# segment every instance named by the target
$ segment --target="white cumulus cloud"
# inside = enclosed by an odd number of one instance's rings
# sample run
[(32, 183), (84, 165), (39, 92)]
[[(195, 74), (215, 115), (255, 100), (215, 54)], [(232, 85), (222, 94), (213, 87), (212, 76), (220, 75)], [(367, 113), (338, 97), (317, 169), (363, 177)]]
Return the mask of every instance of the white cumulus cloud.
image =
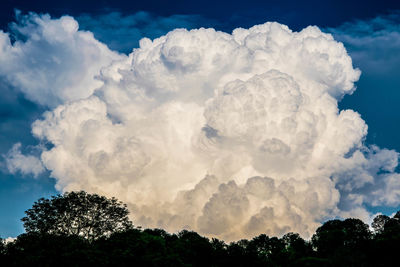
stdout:
[(21, 152), (21, 143), (16, 143), (9, 151), (5, 156), (6, 161), (6, 165), (9, 171), (14, 174), (19, 171), (24, 175), (33, 174), (36, 178), (40, 174), (45, 171), (45, 169), (40, 159), (34, 156), (30, 155), (23, 155)]
[[(71, 47), (73, 55), (90, 56), (90, 51), (107, 51), (107, 60), (94, 62), (97, 80), (89, 82), (94, 87), (86, 87), (86, 79), (76, 78), (67, 91), (59, 87), (50, 93), (61, 103), (32, 125), (32, 133), (42, 142), (49, 142), (53, 146), (42, 151), (40, 161), (56, 180), (58, 190), (84, 190), (117, 197), (128, 204), (135, 224), (147, 227), (161, 227), (173, 232), (185, 228), (230, 241), (263, 233), (277, 236), (292, 230), (308, 237), (323, 220), (337, 216), (354, 216), (366, 219), (370, 215), (364, 205), (395, 205), (399, 203), (399, 177), (395, 171), (398, 161), (398, 152), (363, 144), (367, 133), (367, 126), (358, 113), (352, 110), (338, 110), (338, 100), (354, 91), (361, 71), (352, 67), (352, 61), (343, 45), (316, 27), (308, 27), (299, 32), (293, 32), (287, 26), (270, 22), (247, 29), (238, 28), (231, 34), (203, 28), (195, 30), (176, 29), (157, 39), (142, 39), (139, 47), (126, 57), (109, 51), (88, 33), (78, 31), (76, 22), (69, 16), (58, 20), (42, 19), (43, 24), (35, 29), (55, 24), (62, 25), (65, 19), (74, 36), (87, 35), (94, 50), (85, 50), (86, 46), (71, 46), (75, 38), (63, 40), (65, 46)], [(79, 97), (65, 97), (76, 91), (80, 92)], [(43, 87), (47, 88), (48, 78), (46, 72)], [(91, 62), (82, 60), (82, 68)]]
[[(11, 24), (11, 33), (6, 33), (0, 30), (0, 74), (13, 86), (25, 94), (28, 99), (42, 105), (49, 107), (54, 107), (67, 101), (72, 101), (88, 97), (92, 94), (96, 88), (103, 84), (95, 78), (101, 68), (108, 65), (114, 60), (124, 57), (110, 50), (103, 44), (96, 40), (91, 32), (79, 31), (77, 22), (71, 16), (64, 16), (59, 19), (52, 20), (49, 15), (41, 15), (31, 14), (24, 16), (17, 12), (18, 23)], [(16, 41), (12, 42), (13, 37)]]

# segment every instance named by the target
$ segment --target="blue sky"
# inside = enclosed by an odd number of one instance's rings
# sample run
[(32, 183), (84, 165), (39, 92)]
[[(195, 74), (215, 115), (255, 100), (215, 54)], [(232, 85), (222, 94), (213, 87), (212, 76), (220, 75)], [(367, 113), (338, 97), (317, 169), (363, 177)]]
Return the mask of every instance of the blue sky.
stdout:
[[(0, 26), (3, 31), (12, 33), (11, 37), (17, 40), (22, 37), (18, 35), (14, 22), (23, 19), (20, 15), (28, 12), (47, 13), (56, 18), (62, 15), (71, 15), (78, 21), (80, 29), (93, 32), (95, 38), (104, 43), (111, 49), (127, 54), (137, 47), (141, 38), (146, 37), (154, 39), (176, 28), (192, 29), (202, 27), (211, 27), (228, 33), (239, 26), (245, 28), (268, 21), (275, 21), (287, 25), (293, 30), (297, 31), (309, 25), (316, 25), (324, 31), (332, 34), (336, 40), (343, 42), (353, 61), (353, 65), (363, 72), (356, 85), (358, 89), (351, 95), (346, 95), (339, 104), (340, 109), (351, 109), (359, 112), (368, 126), (367, 144), (375, 144), (380, 147), (400, 151), (400, 141), (398, 137), (400, 121), (400, 10), (400, 3), (396, 1), (365, 1), (361, 4), (357, 1), (277, 1), (190, 1), (148, 1), (133, 3), (125, 1), (31, 1), (5, 0), (0, 12)], [(19, 235), (23, 230), (20, 219), (36, 199), (56, 194), (55, 181), (47, 170), (36, 177), (18, 172), (10, 173), (5, 162), (6, 155), (15, 143), (22, 143), (22, 153), (27, 152), (34, 155), (38, 140), (31, 135), (31, 124), (42, 116), (43, 112), (52, 108), (45, 105), (39, 105), (14, 88), (5, 78), (0, 76), (0, 153), (4, 156), (0, 163), (0, 236), (5, 237)], [(386, 206), (368, 207), (372, 212), (380, 211), (391, 213), (399, 207), (400, 202), (397, 206)]]

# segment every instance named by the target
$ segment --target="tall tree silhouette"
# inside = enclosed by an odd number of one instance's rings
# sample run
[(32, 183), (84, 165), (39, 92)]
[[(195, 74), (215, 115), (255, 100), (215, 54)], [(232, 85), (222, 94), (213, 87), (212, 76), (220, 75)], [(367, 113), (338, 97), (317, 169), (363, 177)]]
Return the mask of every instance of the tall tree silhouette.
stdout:
[(373, 221), (371, 225), (374, 230), (376, 234), (382, 233), (384, 231), (384, 227), (386, 223), (390, 220), (390, 217), (385, 215), (377, 215), (373, 220)]
[(335, 266), (366, 266), (368, 261), (366, 251), (370, 251), (370, 241), (372, 236), (368, 226), (359, 219), (350, 218), (343, 221), (339, 220), (332, 220), (328, 221), (318, 228), (312, 238), (313, 245), (317, 250), (318, 255), (323, 258), (327, 258)]
[(74, 235), (83, 237), (91, 241), (103, 236), (109, 236), (111, 233), (125, 230), (130, 228), (132, 224), (128, 218), (128, 211), (126, 205), (114, 198), (110, 199), (96, 194), (89, 194), (83, 191), (78, 192), (68, 192), (61, 195), (54, 196), (50, 199), (41, 198), (33, 204), (32, 208), (26, 211), (26, 217), (21, 219), (27, 233)]

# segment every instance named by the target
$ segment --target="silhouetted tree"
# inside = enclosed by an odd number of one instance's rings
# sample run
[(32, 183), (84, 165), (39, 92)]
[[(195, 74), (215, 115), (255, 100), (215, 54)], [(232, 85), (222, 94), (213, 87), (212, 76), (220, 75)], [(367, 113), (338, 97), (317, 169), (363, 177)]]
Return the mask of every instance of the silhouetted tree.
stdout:
[(212, 266), (213, 258), (213, 249), (208, 239), (199, 235), (197, 232), (184, 230), (178, 233), (178, 240), (172, 244), (171, 244), (175, 252), (179, 254), (183, 262), (192, 266)]
[(89, 242), (81, 237), (77, 236), (56, 235), (37, 233), (26, 233), (20, 235), (14, 242), (7, 244), (7, 264), (3, 266), (83, 266), (94, 265), (96, 258), (92, 254)]
[(178, 256), (166, 246), (166, 241), (164, 237), (159, 235), (155, 235), (136, 229), (130, 229), (126, 231), (115, 233), (108, 237), (101, 238), (95, 241), (94, 245), (97, 251), (101, 253), (101, 265), (108, 266), (184, 266), (182, 262)]
[(386, 218), (382, 229), (375, 235), (374, 242), (373, 253), (370, 254), (374, 256), (374, 266), (391, 266), (392, 263), (398, 261), (398, 254), (400, 250), (400, 210), (391, 218)]
[(370, 250), (371, 233), (367, 224), (358, 219), (354, 219), (350, 218), (343, 221), (339, 220), (334, 220), (328, 221), (318, 228), (312, 238), (313, 245), (317, 250), (318, 256), (324, 258), (328, 258), (334, 266), (362, 266), (367, 264), (367, 255), (365, 252)]
[(282, 238), (281, 238), (285, 246), (285, 252), (286, 256), (285, 256), (288, 260), (288, 265), (293, 266), (297, 266), (299, 265), (299, 261), (304, 261), (304, 258), (311, 257), (313, 256), (313, 251), (310, 243), (307, 242), (303, 239), (302, 239), (298, 233), (291, 233), (293, 232), (285, 234)]
[(254, 261), (252, 261), (251, 257), (248, 252), (247, 249), (249, 242), (249, 241), (244, 239), (242, 240), (238, 240), (240, 241), (230, 243), (228, 247), (227, 248), (227, 257), (226, 261), (225, 266), (251, 266)]
[(83, 192), (72, 192), (46, 199), (40, 199), (26, 212), (27, 216), (22, 219), (27, 232), (17, 237), (15, 241), (6, 244), (0, 238), (0, 261), (3, 266), (143, 266), (244, 266), (294, 266), (298, 267), (313, 266), (323, 267), (338, 266), (393, 266), (397, 260), (400, 247), (400, 210), (391, 218), (385, 215), (379, 215), (373, 220), (374, 235), (370, 231), (368, 225), (357, 219), (335, 220), (328, 221), (317, 229), (310, 242), (303, 239), (296, 233), (287, 233), (282, 238), (272, 237), (262, 234), (249, 241), (245, 239), (227, 244), (215, 238), (211, 240), (192, 231), (185, 230), (175, 234), (170, 234), (161, 229), (148, 229), (134, 228), (127, 217), (128, 213), (125, 205), (113, 198), (109, 199)]
[(4, 262), (5, 252), (6, 254), (5, 248), (5, 244), (2, 238), (0, 236), (0, 262)]
[(390, 220), (390, 217), (385, 215), (377, 215), (373, 220), (373, 221), (371, 225), (375, 232), (376, 233), (382, 233), (384, 231), (384, 227), (386, 223)]
[(122, 231), (131, 227), (132, 225), (128, 218), (128, 211), (126, 205), (114, 198), (110, 199), (96, 194), (89, 194), (83, 191), (78, 192), (68, 192), (61, 195), (54, 196), (50, 199), (41, 198), (33, 204), (32, 208), (26, 211), (26, 217), (21, 219), (27, 233), (40, 233), (70, 235), (74, 235), (83, 237), (89, 240), (94, 240), (102, 236), (107, 236), (114, 232)]
[(228, 257), (227, 249), (227, 245), (224, 241), (216, 239), (217, 238), (212, 238), (211, 243), (210, 241), (213, 252), (214, 264), (216, 266), (226, 266), (227, 264), (226, 260)]

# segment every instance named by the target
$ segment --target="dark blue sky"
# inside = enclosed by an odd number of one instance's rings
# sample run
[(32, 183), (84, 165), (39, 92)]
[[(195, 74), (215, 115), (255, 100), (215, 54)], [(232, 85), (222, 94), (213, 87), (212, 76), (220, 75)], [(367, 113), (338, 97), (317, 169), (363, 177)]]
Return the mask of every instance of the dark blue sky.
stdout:
[(331, 0), (323, 1), (315, 0), (299, 1), (277, 0), (264, 1), (260, 0), (236, 1), (215, 1), (211, 0), (195, 1), (132, 1), (110, 0), (91, 0), (81, 1), (77, 0), (63, 1), (39, 0), (35, 1), (11, 0), (2, 0), (1, 23), (3, 27), (13, 18), (13, 9), (17, 8), (23, 11), (29, 11), (49, 13), (55, 16), (66, 14), (75, 16), (85, 13), (93, 14), (106, 13), (113, 11), (121, 12), (126, 15), (141, 11), (147, 11), (160, 16), (168, 16), (178, 14), (195, 14), (223, 22), (225, 29), (231, 29), (238, 26), (246, 27), (267, 21), (277, 21), (287, 25), (296, 30), (309, 25), (317, 25), (321, 27), (336, 26), (349, 20), (371, 18), (379, 14), (385, 13), (400, 8), (400, 3), (396, 1), (375, 1), (371, 0), (361, 1), (337, 1)]
[[(359, 112), (369, 126), (368, 143), (400, 151), (399, 127), (400, 123), (400, 45), (399, 41), (400, 1), (310, 1), (257, 1), (253, 0), (243, 1), (121, 1), (117, 0), (59, 1), (38, 1), (2, 0), (0, 11), (0, 28), (8, 32), (10, 23), (15, 20), (15, 9), (25, 12), (49, 13), (53, 18), (67, 14), (75, 17), (80, 24), (80, 28), (92, 31), (97, 39), (107, 44), (110, 48), (127, 53), (137, 45), (139, 39), (145, 36), (155, 38), (177, 27), (194, 28), (203, 26), (211, 27), (228, 32), (237, 27), (248, 27), (268, 21), (276, 21), (287, 25), (294, 30), (299, 30), (309, 25), (316, 25), (334, 34), (335, 38), (344, 43), (353, 59), (354, 65), (362, 70), (363, 74), (357, 84), (358, 90), (351, 96), (346, 96), (340, 104), (341, 109), (350, 108)], [(2, 160), (0, 166), (0, 237), (15, 236), (22, 232), (22, 226), (19, 220), (36, 199), (57, 193), (54, 187), (54, 182), (47, 173), (35, 178), (9, 174)], [(30, 125), (47, 109), (33, 103), (14, 91), (0, 78), (0, 153), (4, 156), (14, 143), (21, 142), (26, 148), (37, 143), (31, 134)], [(160, 24), (150, 24), (150, 20), (162, 20)], [(116, 31), (117, 26), (121, 31)]]

